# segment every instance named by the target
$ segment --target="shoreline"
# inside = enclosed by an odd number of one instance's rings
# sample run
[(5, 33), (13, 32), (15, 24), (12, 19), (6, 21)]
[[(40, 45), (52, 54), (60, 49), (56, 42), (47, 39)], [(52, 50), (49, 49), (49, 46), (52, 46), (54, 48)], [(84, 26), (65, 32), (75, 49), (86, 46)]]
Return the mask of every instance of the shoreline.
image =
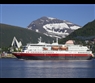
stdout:
[(4, 55), (5, 56), (0, 56), (0, 58), (17, 58), (12, 54), (7, 54), (6, 56)]

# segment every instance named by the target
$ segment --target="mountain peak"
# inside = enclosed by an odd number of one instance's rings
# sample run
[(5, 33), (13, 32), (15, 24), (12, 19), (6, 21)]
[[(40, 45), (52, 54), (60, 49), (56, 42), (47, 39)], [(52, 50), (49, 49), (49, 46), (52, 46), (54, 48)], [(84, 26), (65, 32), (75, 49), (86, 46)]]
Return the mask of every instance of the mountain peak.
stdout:
[(44, 16), (39, 19), (49, 19), (52, 20), (57, 18), (50, 17), (48, 16)]
[(62, 20), (55, 18), (47, 16), (44, 16), (30, 23), (28, 27), (27, 28), (34, 31), (45, 34), (46, 35), (52, 37), (64, 38), (65, 37), (75, 30), (82, 27), (80, 27), (80, 26), (69, 21), (63, 20)]
[(51, 20), (55, 19), (57, 18), (50, 17), (46, 17)]

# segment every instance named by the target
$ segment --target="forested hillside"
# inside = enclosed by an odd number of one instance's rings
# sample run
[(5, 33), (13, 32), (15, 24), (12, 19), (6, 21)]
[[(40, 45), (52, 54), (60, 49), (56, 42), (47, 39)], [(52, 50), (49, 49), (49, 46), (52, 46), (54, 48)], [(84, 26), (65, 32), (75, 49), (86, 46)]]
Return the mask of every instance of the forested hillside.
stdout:
[(9, 47), (11, 44), (14, 37), (15, 36), (19, 42), (20, 40), (24, 46), (26, 43), (34, 43), (38, 42), (38, 38), (41, 36), (42, 37), (42, 41), (45, 42), (52, 42), (54, 39), (45, 35), (38, 33), (35, 32), (31, 30), (28, 30), (28, 29), (16, 26), (14, 26), (6, 24), (0, 24), (0, 47)]
[(59, 40), (59, 43), (67, 42), (65, 41), (72, 39), (70, 40), (80, 41), (78, 40), (82, 41), (86, 40), (90, 40), (94, 38), (95, 38), (95, 20), (92, 21), (84, 25), (83, 27), (76, 30), (69, 35), (65, 38)]

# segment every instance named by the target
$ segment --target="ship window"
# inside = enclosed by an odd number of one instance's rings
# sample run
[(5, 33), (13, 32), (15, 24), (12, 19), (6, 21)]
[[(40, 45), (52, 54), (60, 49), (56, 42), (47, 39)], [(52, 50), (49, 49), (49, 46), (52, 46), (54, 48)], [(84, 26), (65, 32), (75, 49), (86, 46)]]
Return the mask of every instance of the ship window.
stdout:
[(33, 46), (46, 46), (44, 45), (30, 45)]
[(89, 51), (91, 50), (86, 50)]
[(27, 48), (28, 47), (23, 47), (23, 50), (26, 50)]

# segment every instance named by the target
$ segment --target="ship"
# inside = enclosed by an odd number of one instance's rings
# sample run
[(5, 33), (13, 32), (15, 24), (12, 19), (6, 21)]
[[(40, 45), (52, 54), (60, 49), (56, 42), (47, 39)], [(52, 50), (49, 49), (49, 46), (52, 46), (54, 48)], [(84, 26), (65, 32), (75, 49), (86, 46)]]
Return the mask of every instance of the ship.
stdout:
[(75, 44), (73, 40), (69, 40), (64, 43), (66, 44), (58, 44), (58, 38), (56, 38), (56, 42), (53, 41), (52, 43), (48, 43), (42, 42), (42, 38), (40, 38), (42, 37), (38, 38), (38, 43), (28, 43), (24, 46), (23, 47), (22, 51), (20, 52), (13, 52), (11, 53), (19, 59), (34, 60), (91, 60), (94, 56), (91, 50), (86, 46)]

